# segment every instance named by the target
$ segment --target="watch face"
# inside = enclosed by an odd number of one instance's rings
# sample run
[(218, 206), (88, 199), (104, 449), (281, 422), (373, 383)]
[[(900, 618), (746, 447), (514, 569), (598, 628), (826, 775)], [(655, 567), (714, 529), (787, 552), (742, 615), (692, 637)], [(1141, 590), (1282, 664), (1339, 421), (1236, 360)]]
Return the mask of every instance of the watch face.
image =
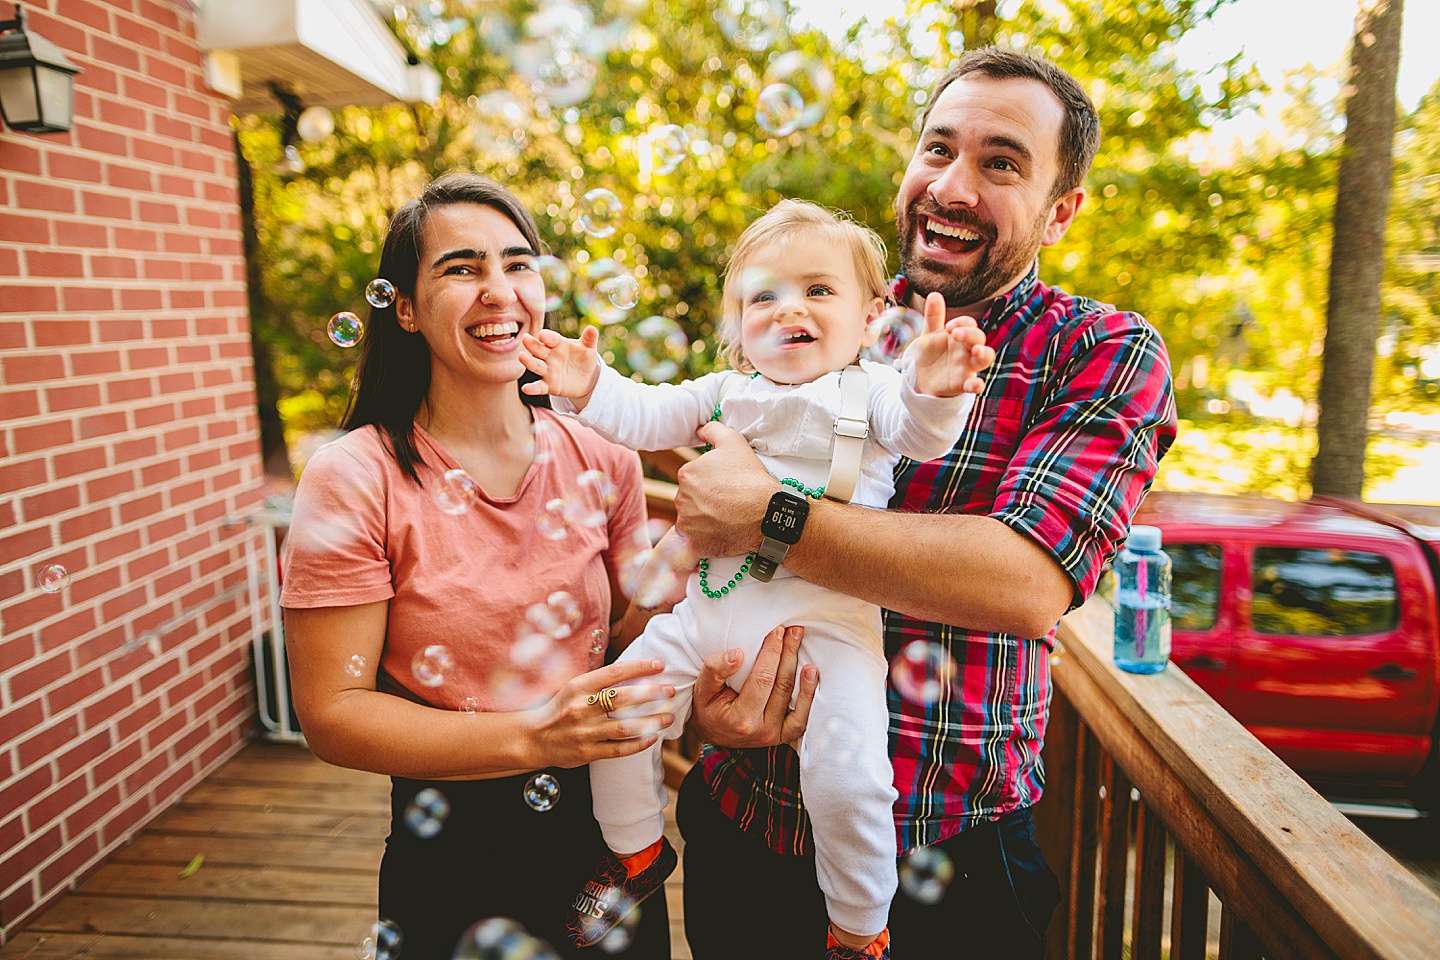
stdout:
[(776, 494), (771, 498), (761, 529), (762, 535), (792, 545), (798, 542), (808, 511), (809, 506), (806, 501), (793, 495), (781, 492)]

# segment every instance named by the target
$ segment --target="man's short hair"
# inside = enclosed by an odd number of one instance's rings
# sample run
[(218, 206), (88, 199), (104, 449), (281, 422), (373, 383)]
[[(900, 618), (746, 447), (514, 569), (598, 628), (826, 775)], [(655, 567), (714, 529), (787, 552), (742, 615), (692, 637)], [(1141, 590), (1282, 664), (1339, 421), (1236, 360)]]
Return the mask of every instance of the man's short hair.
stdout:
[(965, 52), (938, 81), (932, 91), (922, 115), (922, 130), (934, 105), (948, 86), (963, 76), (974, 73), (994, 79), (1032, 79), (1041, 82), (1056, 95), (1064, 112), (1058, 148), (1059, 168), (1052, 191), (1052, 199), (1058, 198), (1081, 184), (1097, 152), (1100, 138), (1099, 118), (1091, 99), (1072, 76), (1050, 60), (1038, 54), (991, 46)]

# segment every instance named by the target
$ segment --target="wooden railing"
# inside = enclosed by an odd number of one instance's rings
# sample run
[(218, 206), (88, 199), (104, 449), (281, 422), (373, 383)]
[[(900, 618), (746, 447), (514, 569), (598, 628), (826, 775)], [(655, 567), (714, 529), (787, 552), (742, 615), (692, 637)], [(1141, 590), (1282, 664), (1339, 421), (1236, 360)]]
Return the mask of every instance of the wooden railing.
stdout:
[[(1111, 657), (1113, 610), (1098, 596), (1062, 620), (1052, 674), (1055, 685), (1044, 752), (1047, 788), (1035, 810), (1038, 839), (1062, 886), (1062, 900), (1049, 925), (1052, 960), (1156, 960), (1339, 958), (1343, 960), (1435, 960), (1440, 957), (1440, 900), (1319, 795), (1173, 665), (1158, 675), (1136, 676), (1116, 670)], [(690, 736), (666, 747), (667, 778), (677, 783), (693, 759), (697, 745)], [(674, 520), (674, 486), (660, 479), (646, 481), (651, 516)], [(672, 479), (691, 451), (644, 454), (651, 473)]]

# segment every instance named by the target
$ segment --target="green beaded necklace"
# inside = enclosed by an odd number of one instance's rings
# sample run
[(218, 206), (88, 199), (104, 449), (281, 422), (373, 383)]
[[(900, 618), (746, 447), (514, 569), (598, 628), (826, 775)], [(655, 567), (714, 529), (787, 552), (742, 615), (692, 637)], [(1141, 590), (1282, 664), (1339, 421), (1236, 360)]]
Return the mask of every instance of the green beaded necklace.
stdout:
[[(708, 558), (701, 558), (698, 566), (700, 587), (703, 594), (711, 599), (720, 599), (738, 586), (750, 567), (756, 555), (756, 551), (749, 551), (736, 574), (717, 590), (712, 589), (708, 582)], [(782, 478), (779, 482), (783, 485), (791, 487), (812, 500), (817, 500), (823, 497), (825, 490), (823, 486), (811, 489), (798, 480), (791, 478)], [(710, 421), (719, 421), (721, 413), (718, 400)], [(751, 376), (751, 380), (759, 376), (758, 372)]]

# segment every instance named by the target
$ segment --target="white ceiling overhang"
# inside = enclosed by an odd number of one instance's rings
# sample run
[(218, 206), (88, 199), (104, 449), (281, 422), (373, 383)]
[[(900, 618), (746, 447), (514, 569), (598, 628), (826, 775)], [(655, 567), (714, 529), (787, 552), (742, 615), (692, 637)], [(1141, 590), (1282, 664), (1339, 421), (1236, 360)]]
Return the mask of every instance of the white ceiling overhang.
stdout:
[(408, 64), (406, 52), (368, 0), (203, 0), (195, 17), (200, 50), (224, 66), (230, 82), (215, 87), (232, 96), (236, 114), (277, 112), (280, 108), (270, 89), (273, 81), (295, 92), (306, 106), (338, 107), (433, 100), (438, 93), (438, 77), (430, 66)]

